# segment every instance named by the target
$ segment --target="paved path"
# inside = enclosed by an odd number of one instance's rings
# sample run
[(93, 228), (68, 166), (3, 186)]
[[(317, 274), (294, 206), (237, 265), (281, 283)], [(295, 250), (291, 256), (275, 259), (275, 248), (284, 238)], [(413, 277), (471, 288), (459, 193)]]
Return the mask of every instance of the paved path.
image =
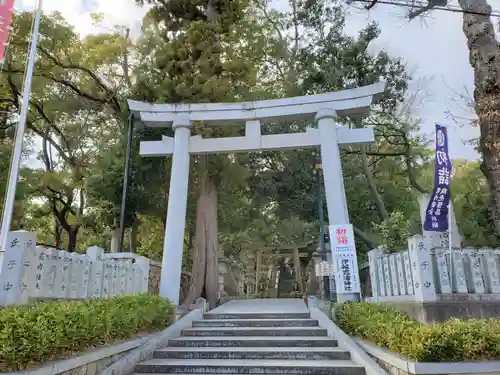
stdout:
[(302, 299), (248, 299), (244, 300), (236, 300), (230, 301), (210, 311), (211, 314), (221, 314), (254, 313), (308, 313), (309, 311)]

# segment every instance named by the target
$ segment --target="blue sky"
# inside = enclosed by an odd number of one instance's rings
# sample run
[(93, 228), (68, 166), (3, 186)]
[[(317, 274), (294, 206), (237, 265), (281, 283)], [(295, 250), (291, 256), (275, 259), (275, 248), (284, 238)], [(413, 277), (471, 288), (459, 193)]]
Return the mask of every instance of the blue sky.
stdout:
[[(469, 64), (465, 38), (462, 32), (462, 15), (457, 13), (434, 11), (425, 23), (417, 19), (409, 23), (404, 17), (405, 9), (386, 5), (377, 5), (371, 12), (350, 8), (346, 33), (354, 35), (371, 21), (378, 21), (382, 30), (382, 35), (372, 47), (372, 51), (387, 50), (391, 55), (402, 57), (416, 80), (411, 89), (421, 88), (423, 98), (414, 115), (422, 120), (422, 132), (433, 139), (434, 124), (438, 122), (449, 127), (450, 151), (452, 157), (474, 159), (479, 158), (472, 146), (465, 144), (469, 139), (477, 138), (479, 131), (472, 124), (474, 114), (468, 104), (473, 92), (473, 72)], [(58, 10), (83, 34), (93, 33), (94, 29), (88, 12), (103, 12), (107, 25), (122, 24), (138, 30), (144, 10), (136, 7), (133, 0), (69, 0), (62, 2), (58, 0), (44, 0), (44, 8), (49, 11)], [(288, 0), (273, 0), (273, 4), (282, 9), (287, 6)], [(500, 0), (489, 0), (494, 9), (500, 9)], [(20, 0), (24, 6), (28, 6), (34, 0)]]

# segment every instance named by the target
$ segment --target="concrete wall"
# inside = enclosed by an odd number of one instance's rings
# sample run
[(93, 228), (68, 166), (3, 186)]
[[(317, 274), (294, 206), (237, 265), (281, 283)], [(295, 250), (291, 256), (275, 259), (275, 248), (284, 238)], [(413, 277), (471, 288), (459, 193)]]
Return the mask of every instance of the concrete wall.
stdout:
[(500, 301), (488, 301), (466, 300), (460, 301), (442, 301), (422, 303), (423, 302), (387, 302), (386, 304), (390, 305), (397, 309), (406, 313), (410, 316), (422, 323), (427, 324), (431, 324), (437, 322), (442, 322), (454, 318), (466, 319), (495, 318), (500, 317)]
[(410, 361), (403, 357), (395, 353), (390, 352), (384, 348), (379, 347), (367, 341), (356, 339), (355, 342), (372, 358), (385, 370), (392, 375), (454, 375), (458, 374), (465, 375), (500, 375), (500, 361), (455, 362), (437, 362), (433, 363), (421, 362), (416, 362)]
[(143, 344), (157, 336), (159, 334), (153, 334), (148, 336), (122, 342), (118, 344), (103, 347), (83, 353), (77, 356), (71, 358), (50, 363), (38, 368), (9, 374), (14, 375), (95, 375), (99, 374), (107, 368), (118, 361)]

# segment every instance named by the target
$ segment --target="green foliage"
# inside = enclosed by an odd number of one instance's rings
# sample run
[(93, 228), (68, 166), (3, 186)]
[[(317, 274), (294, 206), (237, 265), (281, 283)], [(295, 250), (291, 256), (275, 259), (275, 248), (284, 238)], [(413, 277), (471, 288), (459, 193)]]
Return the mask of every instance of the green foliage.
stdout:
[(344, 331), (350, 335), (368, 340), (393, 352), (399, 353), (410, 360), (422, 362), (449, 362), (495, 360), (500, 357), (500, 319), (480, 320), (470, 320), (466, 321), (455, 319), (442, 323), (423, 325), (390, 307), (377, 304), (365, 303), (346, 303), (337, 308), (334, 312), (335, 320)]
[(259, 283), (258, 283), (255, 297), (258, 298), (269, 298), (269, 285), (270, 281), (267, 275), (260, 275), (259, 279)]
[(379, 232), (380, 240), (380, 245), (392, 252), (407, 248), (407, 241), (411, 234), (411, 221), (406, 218), (403, 212), (397, 210), (390, 213), (390, 217), (379, 224), (374, 223), (374, 229)]
[(86, 349), (105, 344), (110, 344), (118, 340), (131, 338), (138, 333), (166, 328), (173, 321), (175, 314), (175, 309), (168, 301), (158, 296), (144, 294), (142, 295), (130, 296), (69, 302), (44, 302), (29, 306), (1, 308), (0, 313), (0, 372), (17, 371), (40, 363), (45, 361), (63, 358)]
[(495, 230), (494, 224), (489, 207), (491, 200), (491, 196), (486, 179), (480, 168), (480, 162), (470, 162), (462, 160), (456, 160), (453, 165), (455, 175), (452, 181), (451, 191), (457, 224), (461, 233), (464, 238), (464, 246), (487, 247), (498, 247), (500, 240)]

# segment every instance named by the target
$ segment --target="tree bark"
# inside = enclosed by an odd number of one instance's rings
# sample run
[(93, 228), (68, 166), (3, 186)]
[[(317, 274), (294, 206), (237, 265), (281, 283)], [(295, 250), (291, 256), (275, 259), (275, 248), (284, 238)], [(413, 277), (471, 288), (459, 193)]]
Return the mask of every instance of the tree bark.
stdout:
[(201, 173), (196, 215), (196, 231), (190, 285), (184, 304), (187, 305), (191, 304), (205, 292), (207, 300), (211, 308), (215, 307), (218, 297), (218, 240), (217, 217), (217, 200), (216, 185), (214, 179), (210, 177), (209, 170), (208, 155), (202, 155), (200, 165)]
[(61, 245), (62, 237), (61, 239), (62, 229), (61, 227), (56, 219), (54, 219), (54, 228), (55, 242), (54, 246), (58, 249)]
[(366, 151), (366, 145), (362, 144), (360, 146), (362, 165), (364, 172), (366, 177), (374, 200), (378, 209), (382, 221), (388, 219), (389, 215), (382, 197), (379, 193), (377, 187), (376, 183), (369, 165), (368, 162), (368, 157)]
[(120, 230), (119, 225), (115, 225), (112, 234), (111, 243), (110, 252), (115, 253), (119, 252), (119, 244)]
[(78, 231), (79, 231), (79, 227), (77, 226), (73, 227), (71, 227), (71, 228), (68, 232), (68, 246), (67, 251), (70, 252), (75, 252), (76, 248)]
[(129, 251), (132, 253), (136, 253), (138, 240), (137, 241), (139, 227), (141, 222), (140, 222), (139, 218), (135, 217), (133, 220), (130, 230), (129, 243)]
[(467, 11), (463, 16), (463, 30), (468, 43), (470, 63), (474, 70), (474, 77), (475, 85), (474, 96), (476, 113), (479, 119), (480, 135), (480, 151), (482, 155), (482, 163), (481, 168), (487, 179), (490, 189), (492, 202), (491, 211), (497, 233), (500, 234), (500, 146), (497, 135), (500, 129), (500, 57), (498, 53), (498, 43), (495, 36), (494, 28), (490, 17), (492, 10), (486, 0), (458, 0), (462, 10)]
[(378, 245), (373, 241), (362, 231), (359, 228), (353, 227), (354, 234), (360, 238), (358, 239), (360, 239), (367, 244), (370, 249), (375, 249)]
[(205, 230), (206, 241), (205, 239), (207, 257), (206, 258), (205, 287), (206, 298), (210, 308), (212, 309), (216, 307), (219, 296), (218, 269), (218, 229), (217, 206), (218, 201), (217, 198), (216, 185), (214, 179), (209, 176), (208, 175), (206, 187), (206, 209), (204, 218), (206, 231)]

